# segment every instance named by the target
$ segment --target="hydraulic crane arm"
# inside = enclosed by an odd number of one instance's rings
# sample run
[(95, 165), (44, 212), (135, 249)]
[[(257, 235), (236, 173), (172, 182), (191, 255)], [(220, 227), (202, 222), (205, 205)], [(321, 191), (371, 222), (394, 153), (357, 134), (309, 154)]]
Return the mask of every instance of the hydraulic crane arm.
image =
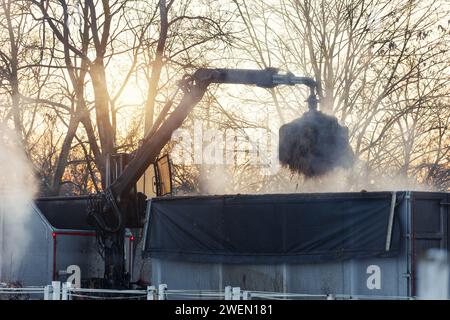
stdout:
[(126, 193), (132, 186), (142, 175), (149, 165), (155, 161), (161, 150), (169, 141), (173, 132), (180, 127), (185, 119), (189, 114), (197, 103), (201, 100), (208, 86), (213, 83), (254, 85), (265, 88), (272, 88), (281, 84), (288, 85), (303, 84), (309, 87), (311, 92), (311, 96), (308, 100), (311, 107), (315, 108), (314, 101), (310, 98), (315, 96), (316, 83), (312, 78), (304, 77), (295, 77), (292, 73), (282, 74), (278, 74), (278, 70), (274, 68), (269, 68), (264, 70), (232, 69), (199, 69), (191, 76), (184, 79), (181, 85), (185, 94), (178, 106), (170, 115), (154, 134), (144, 140), (134, 159), (129, 164), (115, 182), (110, 187), (112, 194), (119, 200), (122, 195)]
[(151, 163), (155, 161), (163, 147), (168, 143), (174, 131), (180, 127), (185, 119), (194, 107), (202, 98), (206, 90), (209, 83), (202, 81), (196, 81), (194, 77), (193, 79), (185, 79), (181, 85), (185, 93), (178, 105), (168, 117), (155, 132), (152, 136), (146, 137), (132, 160), (117, 179), (110, 187), (112, 192), (118, 199), (125, 194), (142, 175)]

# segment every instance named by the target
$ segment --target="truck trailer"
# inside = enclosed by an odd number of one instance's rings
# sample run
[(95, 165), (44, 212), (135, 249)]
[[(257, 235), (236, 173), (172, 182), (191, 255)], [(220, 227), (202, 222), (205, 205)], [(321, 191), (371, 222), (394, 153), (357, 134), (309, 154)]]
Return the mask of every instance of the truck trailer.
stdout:
[(416, 296), (418, 279), (417, 262), (425, 251), (432, 248), (447, 250), (449, 246), (448, 229), (449, 193), (404, 191), (400, 192), (379, 192), (245, 195), (156, 198), (151, 200), (147, 208), (148, 221), (143, 253), (152, 261), (151, 281), (155, 284), (167, 284), (169, 289), (202, 290), (221, 290), (228, 285), (250, 291), (297, 293), (308, 295), (338, 295), (349, 297), (411, 298)]

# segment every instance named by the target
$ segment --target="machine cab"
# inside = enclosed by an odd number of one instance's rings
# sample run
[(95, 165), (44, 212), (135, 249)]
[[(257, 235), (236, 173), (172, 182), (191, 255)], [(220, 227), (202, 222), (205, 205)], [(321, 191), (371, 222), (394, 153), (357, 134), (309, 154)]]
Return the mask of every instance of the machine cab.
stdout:
[(149, 166), (149, 167), (142, 176), (137, 182), (136, 187), (138, 192), (145, 194), (148, 198), (152, 198), (158, 196), (162, 196), (171, 195), (173, 190), (172, 179), (172, 173), (171, 162), (168, 154), (165, 154), (158, 159), (155, 163)]

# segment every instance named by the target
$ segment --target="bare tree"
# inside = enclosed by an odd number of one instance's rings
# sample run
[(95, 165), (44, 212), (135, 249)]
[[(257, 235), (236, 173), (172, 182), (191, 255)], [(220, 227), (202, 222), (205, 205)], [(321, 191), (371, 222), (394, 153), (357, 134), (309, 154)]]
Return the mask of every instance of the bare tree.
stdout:
[[(287, 0), (252, 3), (250, 9), (248, 2), (233, 0), (242, 20), (243, 30), (241, 49), (254, 64), (261, 67), (276, 66), (315, 77), (319, 84), (318, 92), (321, 102), (321, 111), (337, 115), (341, 122), (349, 126), (355, 152), (370, 170), (393, 171), (393, 174), (415, 174), (413, 169), (426, 155), (415, 157), (410, 154), (419, 149), (420, 132), (428, 132), (425, 140), (432, 142), (430, 128), (434, 127), (432, 118), (423, 117), (425, 111), (435, 115), (439, 99), (448, 95), (449, 85), (445, 70), (448, 70), (448, 26), (444, 25), (448, 10), (441, 1), (433, 1), (425, 5), (418, 1), (390, 1), (376, 0), (344, 1), (305, 1)], [(292, 90), (273, 90), (273, 105), (282, 123), (299, 114), (298, 101), (304, 100), (304, 95)], [(279, 100), (288, 107), (280, 113)], [(404, 149), (402, 156), (396, 151)]]

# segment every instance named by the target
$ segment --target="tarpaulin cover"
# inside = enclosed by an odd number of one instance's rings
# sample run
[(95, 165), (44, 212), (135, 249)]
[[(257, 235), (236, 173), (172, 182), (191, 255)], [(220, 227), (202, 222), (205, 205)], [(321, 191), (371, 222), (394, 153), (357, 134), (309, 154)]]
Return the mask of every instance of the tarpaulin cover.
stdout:
[(36, 205), (48, 221), (54, 228), (59, 229), (84, 230), (93, 230), (94, 228), (87, 223), (87, 211), (88, 197), (84, 196), (78, 197), (57, 197), (39, 198), (34, 201)]
[[(145, 245), (145, 254), (153, 258), (216, 263), (307, 263), (379, 256), (390, 256), (398, 254), (400, 247), (400, 226), (394, 210), (394, 215), (390, 246), (386, 249), (392, 194), (388, 192), (366, 193), (285, 194), (213, 196), (158, 198), (151, 200)], [(405, 194), (396, 193), (396, 208)]]

